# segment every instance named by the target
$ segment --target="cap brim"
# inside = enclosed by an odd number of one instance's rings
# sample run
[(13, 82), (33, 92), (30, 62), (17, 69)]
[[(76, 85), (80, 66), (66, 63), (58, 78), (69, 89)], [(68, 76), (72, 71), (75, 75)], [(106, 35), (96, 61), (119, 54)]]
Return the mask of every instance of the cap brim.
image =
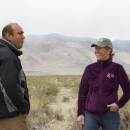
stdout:
[(97, 44), (92, 44), (91, 47), (99, 46), (100, 47), (105, 47), (107, 46), (103, 45), (99, 42), (95, 43)]
[(93, 47), (98, 46), (96, 44), (92, 44), (91, 47)]

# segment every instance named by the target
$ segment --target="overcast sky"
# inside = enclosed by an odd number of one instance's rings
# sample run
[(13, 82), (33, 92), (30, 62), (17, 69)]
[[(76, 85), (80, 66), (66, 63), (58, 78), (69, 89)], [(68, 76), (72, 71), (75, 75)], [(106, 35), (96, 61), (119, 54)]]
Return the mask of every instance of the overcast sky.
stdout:
[(56, 33), (67, 36), (86, 37), (96, 38), (105, 37), (109, 38), (112, 40), (118, 39), (125, 40), (130, 40), (130, 0), (0, 0), (0, 30), (2, 31), (3, 27), (7, 24), (13, 22), (18, 23), (23, 29), (25, 33), (25, 36), (31, 34), (43, 35), (51, 33)]

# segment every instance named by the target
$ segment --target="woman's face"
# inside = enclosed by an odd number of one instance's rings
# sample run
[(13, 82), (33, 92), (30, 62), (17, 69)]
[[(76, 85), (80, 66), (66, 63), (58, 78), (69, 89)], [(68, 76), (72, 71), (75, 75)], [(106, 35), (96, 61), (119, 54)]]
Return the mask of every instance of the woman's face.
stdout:
[(108, 49), (104, 47), (95, 46), (95, 53), (97, 60), (103, 61), (108, 59), (109, 57), (109, 55), (111, 51), (111, 49)]

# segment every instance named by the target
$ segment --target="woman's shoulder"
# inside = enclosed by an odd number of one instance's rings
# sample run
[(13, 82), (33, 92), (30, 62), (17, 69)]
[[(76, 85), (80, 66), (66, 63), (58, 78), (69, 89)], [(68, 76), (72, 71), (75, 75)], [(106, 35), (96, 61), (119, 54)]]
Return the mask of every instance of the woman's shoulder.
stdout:
[(122, 64), (115, 62), (111, 62), (113, 63), (113, 67), (119, 72), (124, 72), (125, 70), (124, 66)]
[(112, 64), (117, 67), (123, 67), (123, 65), (119, 63), (115, 62), (112, 61)]
[(97, 62), (93, 62), (95, 63), (88, 64), (85, 69), (85, 70), (95, 68), (97, 68), (97, 64), (98, 66)]

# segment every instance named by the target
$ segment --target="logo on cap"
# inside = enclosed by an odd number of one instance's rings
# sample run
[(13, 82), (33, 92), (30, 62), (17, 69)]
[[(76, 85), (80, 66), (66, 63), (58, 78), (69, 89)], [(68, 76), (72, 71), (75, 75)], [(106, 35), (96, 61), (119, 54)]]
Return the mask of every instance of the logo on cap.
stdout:
[(103, 38), (101, 38), (99, 39), (97, 40), (101, 42), (103, 41)]

